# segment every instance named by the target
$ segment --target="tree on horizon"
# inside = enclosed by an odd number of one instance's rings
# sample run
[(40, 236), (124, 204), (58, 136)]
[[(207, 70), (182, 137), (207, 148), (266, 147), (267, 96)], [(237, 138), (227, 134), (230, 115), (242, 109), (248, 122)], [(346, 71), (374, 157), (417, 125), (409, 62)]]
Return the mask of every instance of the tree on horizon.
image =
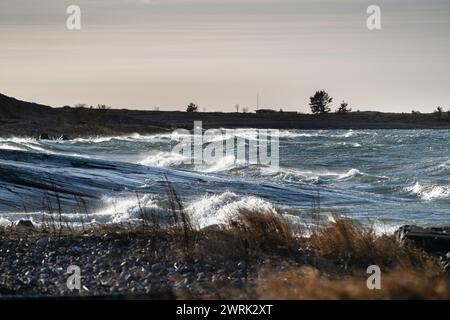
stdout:
[(440, 106), (438, 106), (434, 112), (434, 113), (438, 119), (442, 119), (443, 117), (443, 108)]
[(339, 108), (336, 111), (336, 113), (343, 114), (345, 114), (352, 111), (352, 109), (350, 108), (348, 108), (348, 103), (344, 101), (341, 102), (343, 103), (341, 103)]
[(437, 113), (441, 114), (443, 112), (443, 108), (440, 106), (438, 106), (435, 111)]
[(192, 102), (187, 106), (186, 112), (197, 112), (199, 107), (198, 105)]
[(333, 99), (326, 91), (322, 90), (321, 91), (317, 91), (314, 95), (315, 96), (310, 97), (310, 106), (312, 113), (317, 114), (325, 114), (330, 112), (331, 110), (331, 106)]

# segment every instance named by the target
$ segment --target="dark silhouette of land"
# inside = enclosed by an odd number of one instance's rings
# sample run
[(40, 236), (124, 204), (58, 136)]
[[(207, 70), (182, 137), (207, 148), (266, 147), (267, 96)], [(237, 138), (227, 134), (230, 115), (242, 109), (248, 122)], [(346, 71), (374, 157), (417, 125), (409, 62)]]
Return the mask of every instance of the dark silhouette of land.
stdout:
[(202, 121), (204, 129), (215, 128), (260, 128), (283, 129), (450, 129), (450, 116), (447, 112), (427, 114), (419, 114), (368, 112), (352, 112), (344, 114), (332, 113), (315, 115), (277, 112), (265, 113), (215, 113), (167, 111), (144, 111), (121, 109), (76, 108), (72, 107), (54, 108), (48, 106), (22, 101), (0, 94), (0, 136), (30, 136), (37, 137), (44, 133), (51, 137), (73, 137), (99, 135), (118, 135), (134, 133), (147, 134), (169, 131), (179, 128), (193, 129), (194, 121)]

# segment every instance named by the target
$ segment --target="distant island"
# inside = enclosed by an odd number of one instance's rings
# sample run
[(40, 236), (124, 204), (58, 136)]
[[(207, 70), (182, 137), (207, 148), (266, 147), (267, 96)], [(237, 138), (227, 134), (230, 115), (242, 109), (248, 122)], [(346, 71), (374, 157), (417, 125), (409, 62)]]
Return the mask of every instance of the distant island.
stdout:
[(150, 111), (119, 109), (112, 109), (102, 106), (91, 108), (81, 105), (73, 107), (69, 106), (58, 108), (23, 101), (0, 94), (0, 136), (6, 137), (10, 136), (47, 137), (67, 137), (121, 135), (133, 133), (148, 134), (170, 131), (179, 128), (192, 129), (194, 121), (203, 121), (203, 128), (259, 128), (282, 129), (427, 129), (450, 129), (450, 117), (447, 112), (423, 113), (416, 112), (408, 113), (386, 113), (370, 111), (362, 111), (339, 113), (307, 114), (269, 110), (259, 110), (255, 113), (232, 112), (228, 113), (212, 112)]

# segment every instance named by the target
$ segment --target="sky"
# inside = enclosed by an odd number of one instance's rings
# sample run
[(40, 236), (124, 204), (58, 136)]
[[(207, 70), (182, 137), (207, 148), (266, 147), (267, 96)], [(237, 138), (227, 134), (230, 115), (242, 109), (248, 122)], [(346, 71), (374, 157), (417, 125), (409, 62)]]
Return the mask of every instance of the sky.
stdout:
[[(370, 0), (62, 0), (0, 0), (0, 93), (57, 107), (85, 103), (89, 105), (106, 104), (116, 108), (140, 109), (183, 110), (190, 101), (198, 103), (202, 111), (234, 111), (236, 104), (254, 111), (258, 92), (261, 107), (305, 112), (309, 112), (309, 98), (317, 90), (326, 90), (334, 99), (336, 108), (343, 99), (355, 110), (375, 110), (392, 112), (433, 111), (438, 105), (450, 110), (450, 0)], [(66, 29), (67, 7), (74, 4), (81, 8), (81, 30)], [(366, 26), (368, 6), (373, 4), (381, 7), (381, 30), (369, 30)]]

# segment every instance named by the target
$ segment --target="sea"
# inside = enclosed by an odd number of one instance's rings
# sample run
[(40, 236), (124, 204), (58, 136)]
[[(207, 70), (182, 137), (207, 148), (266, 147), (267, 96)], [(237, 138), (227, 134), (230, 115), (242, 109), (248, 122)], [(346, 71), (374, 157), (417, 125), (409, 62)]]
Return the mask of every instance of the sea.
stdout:
[[(337, 216), (348, 217), (363, 225), (372, 227), (379, 233), (391, 233), (403, 225), (437, 226), (450, 225), (450, 130), (279, 130), (279, 163), (276, 168), (270, 165), (255, 164), (229, 155), (208, 163), (189, 163), (182, 154), (173, 151), (184, 137), (178, 133), (81, 138), (70, 140), (44, 140), (13, 137), (0, 139), (0, 224), (10, 224), (20, 219), (29, 219), (38, 225), (57, 214), (66, 224), (138, 222), (146, 214), (164, 216), (170, 214), (169, 191), (175, 190), (185, 210), (198, 228), (221, 225), (240, 212), (250, 211), (262, 214), (273, 212), (284, 215), (297, 225), (306, 227), (332, 220)], [(258, 137), (256, 129), (217, 130), (215, 140), (224, 142), (232, 136), (241, 138), (249, 143)]]

